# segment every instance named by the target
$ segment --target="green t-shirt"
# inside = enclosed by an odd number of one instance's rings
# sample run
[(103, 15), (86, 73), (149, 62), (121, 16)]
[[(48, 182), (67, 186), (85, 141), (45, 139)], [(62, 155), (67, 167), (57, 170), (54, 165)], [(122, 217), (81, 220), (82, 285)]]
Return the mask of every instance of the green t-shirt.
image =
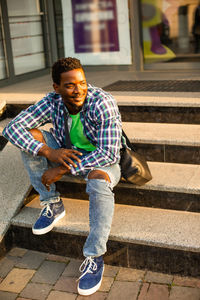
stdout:
[(71, 143), (78, 148), (84, 149), (84, 150), (88, 151), (92, 151), (96, 149), (96, 147), (92, 144), (90, 142), (86, 137), (83, 132), (83, 126), (80, 119), (80, 111), (78, 114), (74, 115), (70, 115), (72, 119), (72, 123), (70, 131), (70, 135)]

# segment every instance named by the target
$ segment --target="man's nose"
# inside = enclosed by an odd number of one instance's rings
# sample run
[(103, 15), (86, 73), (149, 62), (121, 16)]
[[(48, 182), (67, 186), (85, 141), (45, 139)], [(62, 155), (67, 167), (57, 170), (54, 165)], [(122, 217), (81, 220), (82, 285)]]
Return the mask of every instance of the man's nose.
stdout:
[(81, 88), (79, 84), (76, 84), (75, 87), (74, 91), (75, 93), (79, 93), (81, 90)]

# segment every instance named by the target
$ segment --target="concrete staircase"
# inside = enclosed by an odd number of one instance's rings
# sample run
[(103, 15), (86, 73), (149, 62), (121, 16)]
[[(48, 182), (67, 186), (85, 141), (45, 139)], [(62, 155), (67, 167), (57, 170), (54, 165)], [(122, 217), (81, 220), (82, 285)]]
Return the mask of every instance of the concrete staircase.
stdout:
[[(116, 198), (115, 213), (105, 261), (110, 264), (141, 268), (147, 268), (155, 271), (195, 276), (200, 276), (199, 264), (200, 260), (200, 178), (199, 150), (200, 142), (200, 106), (199, 95), (186, 94), (182, 97), (170, 95), (164, 97), (160, 94), (150, 96), (119, 92), (115, 94), (122, 116), (124, 130), (137, 150), (146, 155), (154, 179), (144, 186), (140, 187), (121, 182), (115, 189)], [(85, 192), (85, 183), (78, 179), (64, 178), (56, 184), (63, 198), (67, 214), (57, 225), (53, 231), (43, 236), (34, 236), (31, 232), (31, 227), (40, 212), (39, 199), (33, 190), (28, 196), (30, 189), (30, 184), (19, 157), (19, 150), (8, 143), (0, 153), (0, 166), (4, 173), (3, 182), (0, 183), (0, 187), (4, 187), (0, 196), (0, 202), (3, 208), (1, 215), (4, 221), (0, 224), (2, 248), (12, 244), (17, 246), (69, 256), (82, 257), (82, 247), (89, 230), (88, 223), (88, 198)], [(6, 119), (0, 122), (1, 129), (8, 120)]]

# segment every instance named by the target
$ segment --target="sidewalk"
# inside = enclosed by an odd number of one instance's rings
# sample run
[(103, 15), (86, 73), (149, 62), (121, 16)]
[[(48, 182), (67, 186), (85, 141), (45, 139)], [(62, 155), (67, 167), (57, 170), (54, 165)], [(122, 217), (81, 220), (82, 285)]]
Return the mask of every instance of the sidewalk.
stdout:
[(81, 300), (85, 299), (98, 300), (167, 300), (200, 300), (200, 279), (176, 276), (158, 273), (142, 270), (130, 269), (106, 265), (102, 284), (100, 290), (91, 296), (84, 297), (77, 294), (77, 280), (80, 275), (78, 270), (82, 261), (66, 257), (52, 255), (20, 248), (13, 248), (0, 262), (0, 299), (3, 300), (61, 300)]

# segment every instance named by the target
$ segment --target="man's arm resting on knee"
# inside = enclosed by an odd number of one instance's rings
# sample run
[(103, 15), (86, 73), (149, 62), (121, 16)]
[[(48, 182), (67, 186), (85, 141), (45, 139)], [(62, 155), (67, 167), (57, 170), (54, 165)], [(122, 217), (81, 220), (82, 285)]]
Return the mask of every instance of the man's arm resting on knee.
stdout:
[(70, 173), (70, 170), (66, 168), (61, 165), (60, 166), (53, 168), (51, 168), (44, 172), (41, 179), (42, 183), (46, 186), (47, 190), (49, 190), (49, 186), (48, 185), (52, 184), (52, 183), (57, 181), (65, 174)]
[[(76, 163), (71, 159), (75, 159), (77, 162), (81, 162), (81, 160), (76, 156), (78, 155), (82, 155), (82, 153), (76, 150), (70, 149), (66, 149), (62, 148), (58, 149), (53, 149), (44, 144), (44, 146), (39, 150), (38, 155), (46, 157), (47, 159), (53, 162), (55, 162), (61, 165), (66, 169), (70, 170), (70, 168), (69, 164), (74, 165), (72, 166), (76, 167)], [(63, 171), (65, 170), (60, 170)]]

